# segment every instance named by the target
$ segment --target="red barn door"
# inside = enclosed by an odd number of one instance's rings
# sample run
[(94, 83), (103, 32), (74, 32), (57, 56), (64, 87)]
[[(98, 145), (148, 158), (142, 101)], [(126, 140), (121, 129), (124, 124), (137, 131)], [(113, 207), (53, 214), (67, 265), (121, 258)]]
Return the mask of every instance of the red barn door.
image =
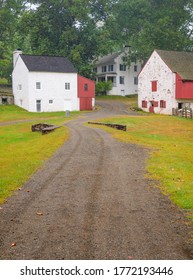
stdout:
[(80, 110), (92, 110), (92, 98), (89, 98), (84, 97), (80, 98)]

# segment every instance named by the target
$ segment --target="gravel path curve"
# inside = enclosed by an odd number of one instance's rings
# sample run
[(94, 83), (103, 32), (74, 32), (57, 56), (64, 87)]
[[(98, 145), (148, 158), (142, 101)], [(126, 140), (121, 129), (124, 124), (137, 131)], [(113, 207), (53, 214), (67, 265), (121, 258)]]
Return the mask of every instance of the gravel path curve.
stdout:
[(5, 204), (1, 205), (0, 216), (0, 259), (112, 259), (191, 259), (185, 245), (191, 229), (186, 226), (183, 212), (170, 203), (169, 199), (161, 194), (159, 189), (153, 187), (153, 182), (144, 177), (145, 169), (145, 162), (148, 156), (148, 149), (132, 144), (128, 144), (119, 142), (103, 130), (98, 128), (84, 126), (84, 122), (117, 114), (128, 114), (125, 104), (118, 102), (102, 102), (98, 103), (103, 108), (99, 111), (87, 114), (67, 123), (70, 130), (70, 138), (44, 165), (39, 171), (34, 174), (31, 178), (16, 195), (11, 197)]

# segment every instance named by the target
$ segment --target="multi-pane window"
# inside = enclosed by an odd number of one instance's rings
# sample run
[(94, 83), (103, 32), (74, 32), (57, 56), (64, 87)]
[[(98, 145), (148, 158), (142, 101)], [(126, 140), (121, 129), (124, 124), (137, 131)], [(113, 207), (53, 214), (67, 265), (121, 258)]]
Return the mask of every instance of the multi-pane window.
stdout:
[(112, 65), (108, 65), (108, 70), (109, 72), (113, 72), (114, 68), (114, 66)]
[(124, 64), (120, 64), (120, 71), (126, 71), (126, 65)]
[(88, 91), (88, 84), (84, 84), (84, 91)]
[(70, 83), (65, 83), (65, 90), (70, 90)]
[(120, 76), (120, 84), (124, 84), (125, 83), (125, 79), (124, 76)]
[(36, 82), (36, 89), (41, 89), (41, 83), (40, 82)]
[(107, 72), (107, 67), (106, 66), (102, 66), (102, 72)]
[(134, 84), (137, 85), (138, 85), (138, 77), (134, 77)]
[(134, 65), (134, 72), (137, 72), (137, 65)]
[(19, 90), (22, 90), (22, 84), (19, 84), (18, 87)]
[(49, 104), (53, 104), (53, 100), (49, 100)]

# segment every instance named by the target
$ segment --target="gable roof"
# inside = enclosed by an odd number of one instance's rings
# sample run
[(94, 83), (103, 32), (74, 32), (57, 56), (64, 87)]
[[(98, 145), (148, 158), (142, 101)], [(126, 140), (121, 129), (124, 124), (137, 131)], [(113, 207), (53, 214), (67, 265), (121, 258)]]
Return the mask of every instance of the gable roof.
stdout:
[(193, 81), (193, 52), (187, 52), (171, 51), (155, 50), (162, 59), (166, 64), (172, 71), (172, 72), (177, 73), (180, 75), (183, 80), (186, 80)]
[(113, 64), (115, 59), (116, 58), (121, 54), (120, 50), (119, 52), (113, 53), (102, 57), (98, 57), (100, 58), (95, 62), (95, 65), (106, 64)]
[(20, 56), (26, 66), (29, 71), (46, 72), (68, 73), (77, 73), (77, 71), (72, 64), (68, 59), (64, 57), (54, 56), (47, 56), (31, 55), (21, 54)]

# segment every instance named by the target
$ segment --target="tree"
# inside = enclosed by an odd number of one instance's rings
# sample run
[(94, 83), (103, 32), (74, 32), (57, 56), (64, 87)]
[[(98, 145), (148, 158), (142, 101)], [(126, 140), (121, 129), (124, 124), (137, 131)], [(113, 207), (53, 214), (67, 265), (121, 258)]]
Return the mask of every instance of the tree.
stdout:
[(106, 81), (102, 82), (98, 82), (96, 85), (96, 89), (95, 87), (96, 93), (96, 95), (106, 95), (108, 91), (110, 91), (112, 88), (112, 81)]
[(95, 56), (101, 52), (99, 50), (104, 48), (104, 41), (101, 36), (103, 32), (99, 25), (107, 18), (110, 11), (108, 7), (111, 7), (113, 1), (108, 1), (100, 0), (96, 1), (86, 0), (43, 0), (35, 1), (28, 1), (35, 4), (38, 6), (35, 10), (26, 11), (20, 22), (20, 34), (23, 34), (23, 39), (27, 36), (29, 38), (32, 52), (35, 54), (63, 55), (68, 57), (73, 63), (75, 67), (79, 70), (93, 60)]
[(132, 54), (136, 55), (140, 58), (147, 59), (154, 49), (175, 50), (192, 50), (193, 43), (191, 35), (192, 31), (190, 24), (192, 20), (192, 1), (186, 0), (120, 0), (114, 8), (113, 16), (109, 20), (107, 23), (107, 28), (111, 28), (111, 35), (113, 39), (119, 41), (121, 45), (129, 43), (132, 47)]
[(7, 78), (10, 82), (11, 78), (11, 75), (10, 77), (12, 65), (12, 53), (14, 45), (13, 40), (14, 37), (17, 24), (17, 20), (19, 15), (20, 15), (21, 11), (24, 7), (24, 1), (18, 0), (12, 1), (14, 0), (1, 0), (0, 3), (0, 77)]

